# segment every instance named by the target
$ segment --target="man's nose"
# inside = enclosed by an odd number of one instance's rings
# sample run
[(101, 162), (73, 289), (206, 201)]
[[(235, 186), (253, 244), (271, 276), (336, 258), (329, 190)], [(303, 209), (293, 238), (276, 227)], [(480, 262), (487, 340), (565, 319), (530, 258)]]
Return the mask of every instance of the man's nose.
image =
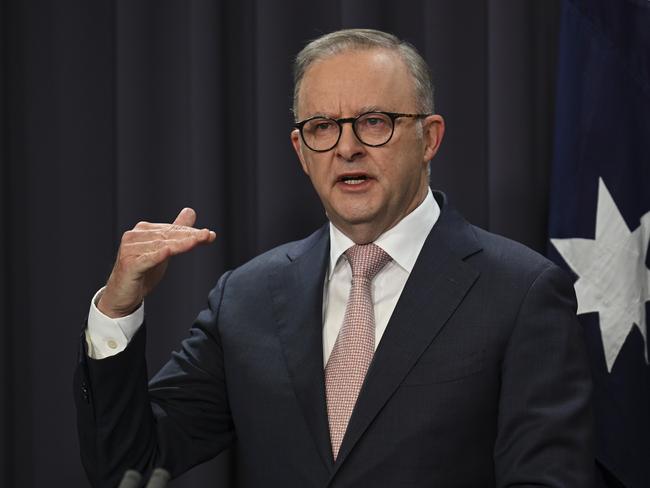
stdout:
[(353, 129), (352, 124), (347, 123), (342, 124), (341, 135), (338, 143), (336, 147), (336, 151), (338, 156), (348, 161), (352, 161), (358, 158), (365, 153), (365, 147), (357, 137)]

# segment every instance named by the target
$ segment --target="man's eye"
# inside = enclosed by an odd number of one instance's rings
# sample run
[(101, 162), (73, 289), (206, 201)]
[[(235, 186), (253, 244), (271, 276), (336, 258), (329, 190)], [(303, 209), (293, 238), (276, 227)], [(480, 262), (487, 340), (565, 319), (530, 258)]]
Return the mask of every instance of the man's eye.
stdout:
[(313, 134), (331, 132), (335, 127), (335, 122), (325, 119), (314, 120), (309, 122), (305, 127), (308, 132)]
[(324, 121), (316, 124), (315, 129), (318, 131), (323, 131), (328, 130), (332, 128), (332, 123), (330, 122)]
[(387, 120), (381, 116), (376, 116), (370, 115), (359, 120), (360, 125), (364, 128), (376, 130), (377, 129), (381, 129), (385, 128), (388, 124)]

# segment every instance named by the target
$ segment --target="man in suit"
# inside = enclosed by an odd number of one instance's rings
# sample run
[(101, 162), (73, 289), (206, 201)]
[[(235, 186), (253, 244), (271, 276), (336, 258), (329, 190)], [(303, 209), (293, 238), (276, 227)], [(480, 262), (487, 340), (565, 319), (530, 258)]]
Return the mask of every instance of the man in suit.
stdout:
[(124, 235), (113, 272), (93, 302), (75, 380), (83, 463), (94, 486), (114, 486), (128, 467), (147, 472), (160, 465), (177, 475), (234, 444), (240, 484), (247, 487), (393, 487), (400, 486), (481, 487), (500, 486), (590, 487), (593, 467), (590, 401), (591, 384), (570, 279), (549, 261), (520, 245), (469, 225), (447, 202), (444, 194), (429, 190), (428, 165), (441, 144), (445, 121), (435, 113), (427, 65), (411, 46), (384, 32), (350, 29), (325, 35), (303, 49), (296, 60), (294, 110), (297, 122), (290, 137), (301, 164), (325, 207), (330, 223), (303, 240), (278, 247), (221, 277), (181, 348), (147, 385), (142, 300), (161, 278), (168, 258), (214, 239), (214, 232), (193, 228), (195, 212), (184, 208), (172, 225), (141, 223)]

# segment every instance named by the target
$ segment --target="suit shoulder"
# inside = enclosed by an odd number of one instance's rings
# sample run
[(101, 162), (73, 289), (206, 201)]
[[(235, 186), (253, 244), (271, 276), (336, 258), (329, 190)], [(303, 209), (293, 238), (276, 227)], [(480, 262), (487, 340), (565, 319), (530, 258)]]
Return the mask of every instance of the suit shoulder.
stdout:
[(276, 247), (264, 252), (238, 267), (232, 271), (233, 277), (238, 276), (259, 276), (259, 273), (267, 273), (287, 264), (298, 257), (329, 236), (327, 225), (320, 228), (306, 238), (282, 244)]
[[(553, 307), (561, 304), (570, 313), (575, 314), (575, 296), (572, 277), (564, 270), (544, 256), (520, 243), (499, 235), (474, 227), (474, 232), (483, 249), (465, 261), (480, 273), (476, 284), (484, 297), (489, 297), (490, 305), (484, 305), (489, 309), (495, 307), (494, 315), (506, 319), (504, 323), (514, 324), (522, 311), (535, 304), (545, 307)], [(485, 312), (486, 318), (492, 314)]]
[(473, 230), (482, 247), (482, 251), (477, 257), (476, 261), (484, 261), (485, 263), (503, 270), (505, 272), (536, 276), (548, 269), (553, 269), (559, 271), (564, 274), (565, 272), (550, 260), (536, 251), (518, 242), (508, 238), (485, 230), (479, 227), (472, 225)]

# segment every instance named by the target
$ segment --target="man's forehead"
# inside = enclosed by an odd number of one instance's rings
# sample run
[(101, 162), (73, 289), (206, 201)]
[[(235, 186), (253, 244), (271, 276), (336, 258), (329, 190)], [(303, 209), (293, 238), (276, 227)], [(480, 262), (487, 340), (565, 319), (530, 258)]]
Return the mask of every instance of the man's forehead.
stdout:
[(356, 115), (367, 111), (380, 110), (392, 111), (414, 99), (413, 83), (405, 63), (397, 53), (384, 49), (367, 49), (365, 50), (347, 50), (314, 62), (306, 71), (300, 87), (299, 100), (300, 114), (301, 118), (317, 115), (339, 116)]

